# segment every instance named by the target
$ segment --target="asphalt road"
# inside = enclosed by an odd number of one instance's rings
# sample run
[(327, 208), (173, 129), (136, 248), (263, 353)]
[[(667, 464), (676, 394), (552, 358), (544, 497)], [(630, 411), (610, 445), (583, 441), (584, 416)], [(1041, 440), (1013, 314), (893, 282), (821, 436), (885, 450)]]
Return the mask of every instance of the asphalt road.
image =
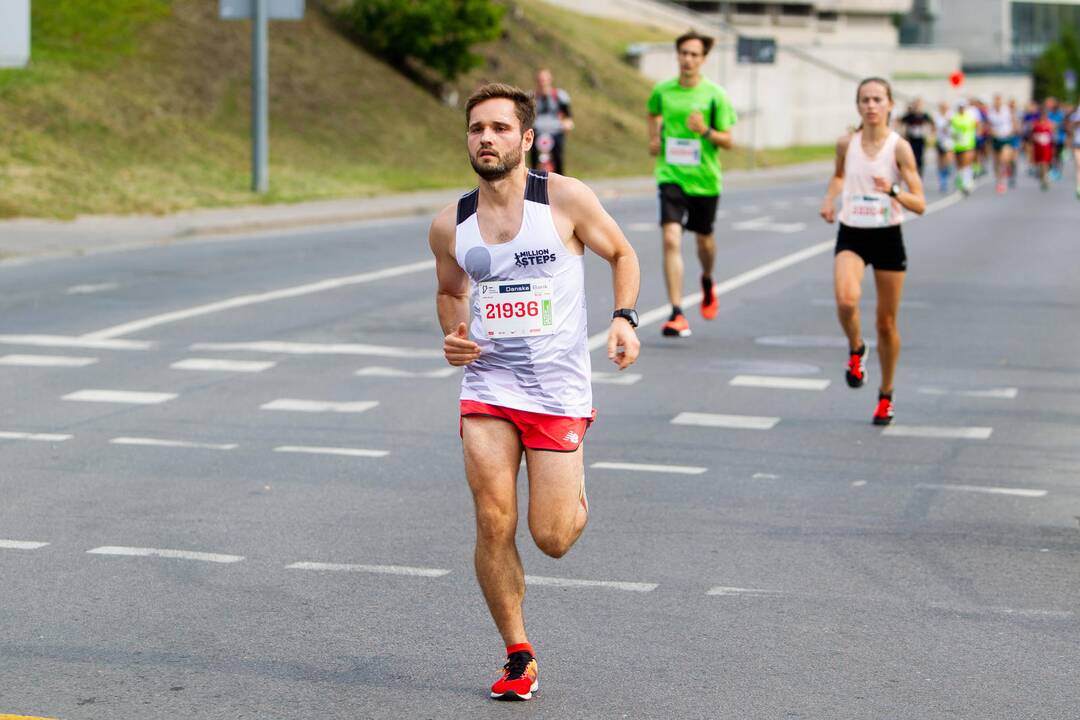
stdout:
[[(503, 652), (471, 572), (472, 512), (461, 464), (456, 408), (459, 375), (442, 362), (424, 218), (225, 237), (152, 248), (0, 267), (0, 714), (103, 720), (175, 718), (1075, 718), (1080, 704), (1080, 333), (1080, 207), (1065, 182), (1042, 194), (1028, 178), (1004, 198), (985, 188), (960, 203), (930, 195), (936, 211), (905, 226), (910, 269), (900, 322), (904, 345), (896, 392), (897, 424), (889, 433), (871, 425), (877, 357), (870, 355), (871, 386), (854, 392), (843, 383), (844, 343), (831, 308), (831, 229), (816, 217), (822, 183), (729, 193), (720, 207), (718, 277), (727, 280), (718, 319), (708, 324), (691, 310), (692, 338), (662, 339), (653, 312), (639, 362), (622, 376), (597, 375), (594, 398), (600, 414), (585, 443), (592, 522), (578, 545), (561, 561), (545, 558), (519, 533), (529, 584), (525, 614), (541, 667), (541, 691), (532, 703), (507, 705), (485, 699)], [(664, 305), (653, 197), (607, 202), (643, 259), (642, 312)], [(593, 257), (587, 265), (590, 328), (604, 331), (612, 301), (607, 267)], [(863, 313), (872, 328), (873, 290), (868, 279)], [(687, 242), (688, 294), (697, 260)], [(610, 372), (602, 350), (593, 354), (594, 371)]]

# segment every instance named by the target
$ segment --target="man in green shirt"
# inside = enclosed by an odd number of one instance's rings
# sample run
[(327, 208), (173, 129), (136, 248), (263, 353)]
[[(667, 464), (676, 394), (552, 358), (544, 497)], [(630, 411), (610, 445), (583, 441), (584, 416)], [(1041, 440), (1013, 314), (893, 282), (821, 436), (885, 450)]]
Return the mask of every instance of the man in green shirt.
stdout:
[(966, 99), (961, 99), (951, 119), (951, 127), (957, 166), (957, 172), (956, 183), (959, 190), (965, 195), (970, 194), (974, 187), (974, 174), (972, 164), (975, 158), (975, 152), (980, 123), (977, 110), (971, 106)]
[(649, 150), (657, 159), (655, 173), (659, 187), (660, 218), (663, 240), (664, 275), (672, 310), (670, 318), (662, 327), (662, 335), (680, 337), (690, 336), (689, 325), (680, 307), (683, 281), (681, 245), (683, 227), (696, 234), (699, 260), (702, 266), (702, 316), (709, 321), (717, 316), (718, 306), (712, 276), (715, 257), (714, 221), (722, 187), (718, 147), (729, 149), (733, 146), (731, 129), (736, 123), (736, 114), (723, 88), (704, 77), (700, 70), (714, 39), (691, 31), (677, 38), (675, 43), (680, 71), (679, 77), (656, 85), (648, 101)]

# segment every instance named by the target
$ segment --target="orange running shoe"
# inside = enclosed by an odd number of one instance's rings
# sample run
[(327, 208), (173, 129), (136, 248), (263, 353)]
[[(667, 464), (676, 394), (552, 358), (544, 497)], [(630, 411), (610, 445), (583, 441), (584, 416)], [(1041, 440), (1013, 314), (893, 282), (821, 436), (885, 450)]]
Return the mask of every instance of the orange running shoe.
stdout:
[(845, 375), (847, 383), (849, 387), (856, 388), (861, 387), (865, 382), (867, 374), (865, 364), (867, 349), (865, 342), (859, 351), (849, 351), (849, 360)]
[(691, 331), (688, 322), (683, 314), (679, 313), (663, 324), (662, 329), (663, 336), (678, 337), (687, 337), (691, 335)]
[(873, 416), (873, 424), (881, 426), (892, 424), (894, 417), (894, 407), (892, 401), (891, 392), (888, 396), (879, 393), (879, 399), (878, 404)]
[(703, 292), (703, 299), (700, 306), (701, 315), (706, 320), (712, 320), (717, 316), (719, 307), (718, 301), (713, 283), (711, 277), (703, 275), (701, 279)]
[(507, 663), (503, 666), (504, 674), (493, 685), (491, 689), (491, 697), (495, 699), (517, 701), (529, 700), (538, 689), (538, 665), (533, 653), (531, 645), (527, 643), (507, 647), (508, 653)]

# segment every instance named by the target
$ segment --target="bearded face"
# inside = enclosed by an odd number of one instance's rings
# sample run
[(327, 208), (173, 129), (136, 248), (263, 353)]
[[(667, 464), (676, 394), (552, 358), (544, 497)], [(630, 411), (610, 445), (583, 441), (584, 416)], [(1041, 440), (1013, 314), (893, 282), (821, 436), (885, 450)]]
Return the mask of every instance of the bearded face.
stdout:
[(521, 123), (516, 114), (514, 103), (509, 99), (495, 98), (476, 105), (471, 112), (467, 141), (470, 163), (479, 177), (486, 181), (495, 181), (506, 177), (521, 166), (524, 153), (532, 144), (532, 130), (521, 131)]

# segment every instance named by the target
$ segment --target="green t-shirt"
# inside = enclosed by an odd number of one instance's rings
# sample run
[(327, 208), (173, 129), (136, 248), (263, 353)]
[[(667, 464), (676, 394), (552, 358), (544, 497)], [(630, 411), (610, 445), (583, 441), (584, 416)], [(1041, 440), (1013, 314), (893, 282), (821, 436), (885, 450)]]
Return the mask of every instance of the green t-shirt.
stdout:
[(951, 119), (951, 126), (954, 143), (954, 150), (958, 152), (970, 151), (976, 147), (978, 120), (970, 110), (966, 109), (959, 112), (954, 113)]
[(722, 189), (720, 164), (716, 146), (687, 127), (687, 120), (694, 110), (701, 112), (706, 124), (713, 129), (725, 132), (737, 123), (736, 113), (724, 89), (706, 78), (702, 78), (695, 87), (683, 87), (676, 78), (656, 85), (648, 101), (648, 113), (662, 116), (661, 145), (656, 164), (655, 175), (658, 183), (676, 183), (688, 196), (718, 196)]

